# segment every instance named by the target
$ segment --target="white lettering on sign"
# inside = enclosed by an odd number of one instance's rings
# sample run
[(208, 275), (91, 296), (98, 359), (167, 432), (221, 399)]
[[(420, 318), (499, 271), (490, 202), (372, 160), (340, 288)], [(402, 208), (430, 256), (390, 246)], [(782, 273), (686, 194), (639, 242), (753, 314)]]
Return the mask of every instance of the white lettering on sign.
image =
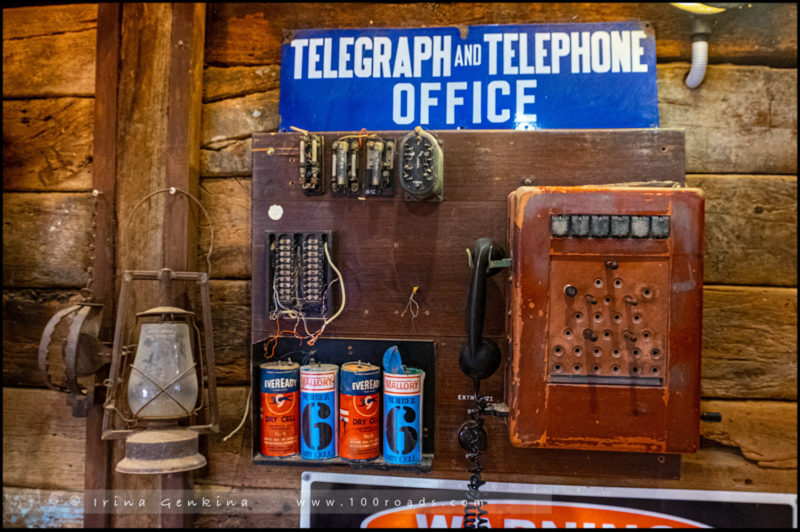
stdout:
[[(399, 83), (394, 86), (393, 109), (393, 122), (404, 125), (412, 123), (414, 120), (415, 99), (414, 87), (411, 83)], [(402, 104), (405, 100), (405, 106)]]
[(415, 394), (420, 391), (421, 380), (417, 377), (409, 378), (385, 376), (384, 387), (386, 393)]
[[(442, 90), (441, 83), (420, 83), (419, 99), (415, 85), (411, 83), (397, 83), (393, 89), (393, 103), (392, 110), (393, 120), (396, 124), (405, 125), (417, 122), (423, 125), (430, 123), (431, 110), (441, 104), (438, 94), (444, 92), (444, 102), (446, 109), (446, 123), (450, 124), (455, 123), (456, 107), (465, 105), (465, 98), (472, 100), (472, 121), (476, 124), (481, 123), (484, 109), (489, 123), (502, 123), (508, 121), (513, 113), (516, 123), (536, 122), (536, 113), (531, 111), (536, 98), (532, 90), (537, 87), (537, 81), (533, 79), (517, 79), (513, 86), (506, 80), (496, 80), (489, 82), (485, 89), (480, 81), (473, 82), (471, 87), (465, 82), (447, 82)], [(513, 91), (513, 100), (505, 104), (501, 103), (501, 98), (511, 96)], [(486, 108), (482, 106), (482, 101), (486, 101)]]
[(481, 64), (482, 54), (480, 44), (466, 44), (457, 46), (453, 63), (453, 66), (477, 66)]
[(266, 388), (286, 388), (293, 387), (297, 386), (297, 379), (274, 378), (265, 380), (263, 386)]
[[(313, 79), (351, 78), (354, 72), (357, 77), (392, 78), (451, 77), (453, 67), (480, 65), (485, 51), (488, 58), (488, 75), (555, 74), (562, 72), (562, 62), (569, 57), (572, 74), (616, 72), (647, 72), (647, 65), (642, 63), (644, 49), (641, 42), (647, 36), (642, 30), (618, 30), (620, 31), (541, 32), (533, 34), (533, 44), (529, 40), (529, 33), (489, 33), (484, 35), (485, 48), (470, 44), (453, 47), (452, 36), (399, 36), (395, 50), (390, 38), (383, 36), (339, 37), (335, 44), (333, 38), (294, 39), (289, 43), (293, 50), (293, 79)], [(334, 57), (334, 45), (338, 53)]]
[[(537, 119), (535, 90), (538, 82), (532, 76), (567, 74), (648, 73), (643, 42), (648, 36), (641, 30), (592, 31), (548, 32), (494, 32), (484, 34), (482, 43), (454, 44), (451, 35), (432, 35), (399, 36), (395, 41), (385, 36), (351, 36), (295, 39), (290, 42), (293, 64), (289, 67), (294, 79), (385, 78), (401, 80), (392, 87), (392, 120), (396, 125), (428, 124), (443, 111), (446, 124), (455, 124), (458, 112), (472, 110), (472, 124), (490, 127), (513, 120), (518, 128), (535, 127)], [(489, 76), (518, 76), (517, 80), (447, 81), (459, 69), (481, 65), (485, 59)], [(442, 78), (442, 82), (410, 82), (423, 79)]]
[(328, 375), (313, 375), (301, 374), (301, 387), (303, 391), (329, 391), (335, 389), (335, 375), (332, 374)]
[(378, 388), (380, 384), (380, 380), (371, 379), (367, 379), (369, 380), (357, 381), (353, 382), (352, 385), (353, 390), (374, 390)]
[(446, 123), (451, 124), (455, 124), (455, 105), (463, 105), (464, 101), (463, 97), (458, 97), (454, 94), (456, 90), (467, 90), (467, 82), (453, 82), (446, 85), (447, 89), (446, 102), (447, 102), (446, 119)]
[[(460, 401), (474, 401), (475, 399), (475, 394), (458, 394), (456, 398)], [(483, 397), (489, 402), (493, 402), (494, 400), (493, 396), (489, 395), (490, 396), (481, 396)]]
[(357, 77), (370, 77), (372, 73), (372, 65), (371, 58), (365, 56), (365, 50), (372, 48), (372, 40), (366, 37), (360, 37), (355, 41), (354, 64), (354, 72)]

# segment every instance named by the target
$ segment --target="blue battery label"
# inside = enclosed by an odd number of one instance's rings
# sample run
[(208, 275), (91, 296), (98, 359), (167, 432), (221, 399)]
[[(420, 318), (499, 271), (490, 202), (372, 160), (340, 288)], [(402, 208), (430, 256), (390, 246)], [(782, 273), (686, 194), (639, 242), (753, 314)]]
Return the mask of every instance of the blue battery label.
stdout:
[(318, 371), (306, 372), (301, 368), (300, 400), (301, 416), (301, 456), (305, 459), (317, 460), (335, 458), (337, 454), (337, 397), (336, 380), (338, 369), (334, 366), (333, 370), (325, 372)]
[(421, 461), (422, 421), (422, 384), (425, 373), (416, 369), (414, 373), (401, 375), (384, 374), (384, 424), (383, 455), (386, 462), (393, 464), (415, 464)]

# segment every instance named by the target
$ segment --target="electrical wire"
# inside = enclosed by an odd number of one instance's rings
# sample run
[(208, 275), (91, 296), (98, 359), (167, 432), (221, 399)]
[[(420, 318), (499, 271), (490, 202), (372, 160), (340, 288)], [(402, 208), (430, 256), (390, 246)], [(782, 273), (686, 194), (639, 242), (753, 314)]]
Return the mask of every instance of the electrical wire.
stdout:
[(252, 382), (248, 392), (248, 396), (246, 402), (246, 407), (242, 419), (237, 427), (233, 431), (223, 438), (223, 442), (227, 441), (230, 438), (237, 432), (241, 429), (245, 422), (247, 418), (252, 395)]
[(332, 316), (324, 321), (320, 328), (311, 339), (306, 342), (308, 346), (313, 346), (322, 334), (327, 326), (329, 324), (333, 321), (341, 314), (345, 307), (346, 303), (346, 293), (343, 278), (340, 271), (333, 262), (331, 258), (327, 241), (324, 245), (324, 250), (326, 258), (331, 267), (337, 275), (340, 284), (341, 296), (341, 305), (337, 312)]
[(406, 306), (400, 315), (400, 317), (404, 317), (407, 311), (411, 314), (413, 320), (418, 316), (419, 310), (419, 303), (415, 300), (415, 296), (419, 290), (419, 286), (414, 286), (408, 300)]
[[(312, 346), (321, 335), (327, 325), (337, 318), (345, 308), (346, 300), (346, 293), (341, 272), (332, 261), (327, 241), (324, 245), (325, 256), (331, 267), (337, 275), (337, 279), (330, 282), (326, 288), (325, 293), (329, 290), (333, 283), (338, 281), (340, 285), (342, 301), (339, 309), (334, 315), (324, 321), (319, 330), (312, 334), (308, 330), (306, 319), (318, 319), (316, 318), (308, 318), (301, 312), (287, 308), (280, 304), (275, 286), (273, 286), (273, 299), (277, 310), (270, 317), (276, 320), (276, 334), (269, 339), (264, 345), (264, 356), (268, 360), (275, 356), (275, 349), (280, 335), (285, 332), (290, 332), (302, 342), (305, 338), (297, 332), (297, 326), (301, 319), (308, 337), (307, 345)], [(252, 382), (248, 392), (248, 397), (244, 414), (240, 423), (230, 434), (223, 438), (223, 442), (226, 441), (242, 428), (248, 415), (252, 392)], [(284, 314), (291, 319), (297, 319), (294, 330), (281, 330), (279, 320)], [(298, 351), (293, 351), (282, 356), (287, 356), (292, 353), (305, 353), (303, 364), (310, 358), (310, 352)], [(272, 342), (271, 354), (267, 355), (270, 342)]]

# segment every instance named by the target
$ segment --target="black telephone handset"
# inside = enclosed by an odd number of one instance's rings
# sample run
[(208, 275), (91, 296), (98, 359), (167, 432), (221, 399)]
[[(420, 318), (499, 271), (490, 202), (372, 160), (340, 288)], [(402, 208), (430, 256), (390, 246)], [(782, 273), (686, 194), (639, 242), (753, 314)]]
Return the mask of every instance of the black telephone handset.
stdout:
[(485, 482), (481, 480), (481, 469), (480, 459), (487, 449), (487, 436), (483, 426), (482, 414), (487, 411), (487, 400), (480, 395), (480, 381), (492, 375), (499, 367), (501, 360), (501, 351), (494, 341), (483, 337), (483, 328), (486, 310), (487, 278), (498, 273), (503, 268), (495, 265), (505, 254), (501, 246), (486, 237), (476, 240), (473, 250), (468, 250), (470, 265), (473, 271), (469, 288), (466, 315), (467, 342), (460, 351), (459, 364), (463, 372), (473, 380), (475, 391), (475, 408), (468, 410), (469, 420), (462, 424), (459, 430), (458, 439), (460, 446), (467, 452), (466, 457), (473, 462), (472, 474), (468, 486), (469, 490), (466, 497), (464, 528), (480, 528), (488, 526), (488, 520), (480, 498), (479, 489)]
[(474, 381), (476, 396), (478, 396), (480, 381), (492, 375), (500, 365), (501, 357), (500, 349), (495, 342), (482, 336), (485, 317), (487, 278), (498, 273), (503, 268), (490, 266), (492, 261), (497, 261), (503, 258), (505, 253), (500, 245), (487, 238), (481, 238), (476, 241), (473, 249), (470, 253), (470, 261), (473, 271), (469, 288), (466, 315), (467, 342), (461, 350), (459, 356), (459, 364), (463, 372)]

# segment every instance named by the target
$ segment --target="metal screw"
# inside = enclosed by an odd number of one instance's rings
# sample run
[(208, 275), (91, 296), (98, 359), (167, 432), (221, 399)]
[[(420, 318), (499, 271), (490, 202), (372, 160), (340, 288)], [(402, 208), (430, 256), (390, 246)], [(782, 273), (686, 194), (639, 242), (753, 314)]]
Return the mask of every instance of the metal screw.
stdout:
[(615, 270), (618, 269), (618, 263), (615, 261), (606, 261), (605, 265), (607, 269)]
[(569, 297), (575, 297), (576, 294), (577, 296), (577, 288), (571, 285), (567, 285), (565, 288), (565, 294)]

